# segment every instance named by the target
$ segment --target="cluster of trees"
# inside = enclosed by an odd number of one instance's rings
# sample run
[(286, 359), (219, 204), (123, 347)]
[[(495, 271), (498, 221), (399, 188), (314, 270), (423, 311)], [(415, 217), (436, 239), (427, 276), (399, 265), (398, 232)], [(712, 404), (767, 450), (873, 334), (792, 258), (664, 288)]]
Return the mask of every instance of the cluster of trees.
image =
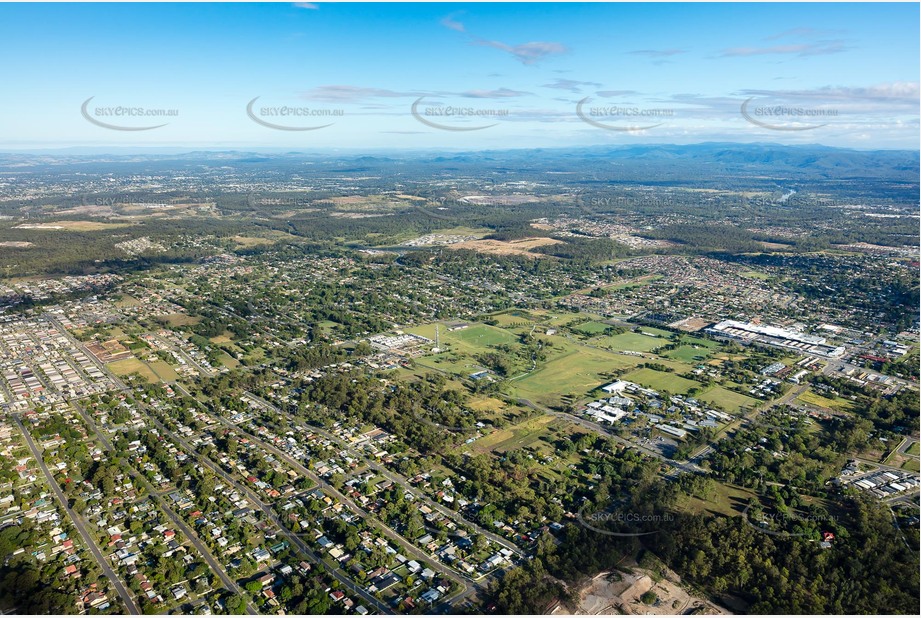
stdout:
[(780, 482), (821, 492), (826, 481), (834, 476), (844, 464), (845, 455), (837, 448), (841, 443), (834, 439), (834, 435), (824, 431), (810, 433), (793, 418), (777, 414), (767, 418), (764, 424), (737, 430), (734, 435), (716, 443), (708, 461), (711, 470), (716, 477), (731, 483), (749, 487), (760, 487), (765, 483)]
[[(99, 578), (90, 561), (81, 564), (89, 571), (79, 580), (61, 578), (63, 564), (58, 560), (50, 560), (44, 563), (38, 562), (31, 553), (38, 545), (47, 541), (28, 519), (19, 524), (8, 525), (0, 529), (0, 555), (5, 557), (0, 564), (0, 609), (6, 613), (26, 614), (77, 614), (77, 608), (75, 603), (78, 583), (85, 586)], [(14, 556), (13, 552), (20, 549), (27, 551)]]
[(885, 506), (864, 499), (846, 499), (842, 505), (847, 516), (841, 520), (832, 549), (822, 550), (813, 537), (776, 536), (758, 532), (739, 517), (731, 518), (700, 515), (681, 515), (660, 534), (652, 535), (649, 544), (659, 556), (686, 579), (715, 595), (732, 594), (749, 601), (749, 613), (800, 614), (846, 614), (913, 613), (917, 611), (918, 553), (906, 546), (893, 525), (892, 518)]
[(855, 398), (857, 406), (856, 414), (858, 418), (869, 422), (879, 432), (886, 435), (899, 435), (919, 430), (919, 391), (907, 388), (891, 395), (882, 395), (875, 391), (867, 390), (862, 386), (846, 379), (818, 374), (811, 381), (817, 386), (826, 387), (843, 396)]
[(534, 249), (535, 252), (575, 261), (590, 263), (598, 263), (628, 256), (633, 253), (630, 248), (609, 238), (594, 238), (565, 237), (556, 239), (565, 241), (563, 243), (543, 245)]
[(610, 536), (577, 524), (566, 526), (557, 543), (541, 543), (533, 562), (512, 571), (489, 591), (499, 611), (506, 613), (541, 613), (556, 599), (573, 609), (581, 586), (595, 574), (620, 567), (625, 557), (633, 557), (642, 565), (658, 561), (649, 557), (649, 552), (681, 575), (685, 582), (713, 598), (728, 594), (748, 604), (748, 613), (785, 614), (827, 614), (912, 613), (917, 610), (918, 553), (905, 545), (885, 506), (860, 498), (843, 498), (832, 549), (821, 549), (814, 535), (788, 536), (764, 534), (741, 516), (731, 517), (684, 513), (673, 509), (679, 491), (675, 485), (644, 492), (643, 504), (628, 499), (633, 509), (660, 514), (650, 534), (632, 537)]
[(762, 251), (764, 247), (757, 242), (752, 232), (733, 225), (685, 223), (670, 224), (654, 230), (648, 230), (641, 233), (646, 237), (674, 242), (684, 245), (683, 250), (691, 249), (701, 253), (737, 253)]

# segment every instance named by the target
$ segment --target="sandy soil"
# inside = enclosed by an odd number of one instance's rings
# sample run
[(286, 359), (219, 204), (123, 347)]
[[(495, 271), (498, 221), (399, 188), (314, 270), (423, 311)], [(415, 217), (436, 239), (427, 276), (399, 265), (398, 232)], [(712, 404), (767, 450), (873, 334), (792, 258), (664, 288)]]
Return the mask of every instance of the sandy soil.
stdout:
[(533, 253), (529, 250), (537, 247), (561, 243), (563, 241), (543, 237), (508, 241), (503, 241), (488, 239), (474, 240), (452, 244), (448, 248), (457, 249), (468, 249), (480, 252), (498, 255), (521, 255), (531, 257), (547, 257)]
[[(681, 584), (678, 575), (670, 571), (665, 578), (656, 583), (647, 571), (634, 566), (631, 573), (617, 571), (599, 574), (580, 591), (580, 605), (575, 611), (575, 615), (676, 615), (698, 613), (727, 615), (732, 613), (711, 602), (692, 595)], [(658, 599), (650, 605), (639, 600), (647, 591), (652, 591)], [(567, 611), (561, 607), (554, 610), (551, 614), (563, 614)]]

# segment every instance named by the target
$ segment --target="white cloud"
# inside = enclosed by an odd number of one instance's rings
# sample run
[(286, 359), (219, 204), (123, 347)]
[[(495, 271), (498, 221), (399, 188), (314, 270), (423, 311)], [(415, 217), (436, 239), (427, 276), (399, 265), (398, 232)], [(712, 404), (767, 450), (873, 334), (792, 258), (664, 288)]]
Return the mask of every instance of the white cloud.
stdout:
[(518, 45), (509, 45), (501, 42), (482, 39), (475, 39), (474, 44), (482, 46), (490, 47), (504, 51), (512, 55), (521, 62), (526, 65), (532, 65), (554, 54), (561, 54), (567, 52), (568, 48), (561, 43), (553, 42), (531, 42)]
[(548, 88), (566, 90), (575, 93), (581, 93), (583, 87), (600, 87), (603, 85), (596, 82), (582, 81), (558, 78), (555, 82), (543, 85), (543, 87)]
[(793, 55), (801, 57), (835, 54), (844, 52), (853, 49), (841, 40), (831, 40), (812, 43), (804, 43), (780, 45), (765, 47), (740, 47), (724, 49), (721, 53), (721, 57), (744, 57), (762, 55)]

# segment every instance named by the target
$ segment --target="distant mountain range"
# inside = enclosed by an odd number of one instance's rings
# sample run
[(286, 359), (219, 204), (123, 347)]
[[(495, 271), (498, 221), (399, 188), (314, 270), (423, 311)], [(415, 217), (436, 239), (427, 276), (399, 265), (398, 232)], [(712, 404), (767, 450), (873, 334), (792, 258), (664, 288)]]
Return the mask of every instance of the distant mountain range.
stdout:
[(32, 166), (101, 163), (183, 162), (219, 162), (223, 164), (253, 165), (290, 164), (300, 159), (322, 164), (333, 170), (341, 165), (339, 171), (369, 171), (398, 164), (412, 164), (449, 170), (481, 166), (497, 171), (549, 169), (578, 172), (616, 167), (627, 177), (635, 177), (637, 173), (668, 177), (675, 174), (687, 177), (710, 173), (719, 175), (737, 172), (760, 172), (775, 177), (861, 178), (888, 179), (918, 183), (921, 158), (917, 150), (854, 150), (815, 145), (791, 146), (768, 143), (703, 143), (691, 145), (660, 145), (597, 146), (580, 148), (497, 150), (452, 153), (427, 151), (393, 151), (369, 154), (348, 153), (274, 152), (258, 149), (242, 151), (226, 150), (205, 150), (182, 152), (145, 151), (81, 152), (77, 149), (41, 152), (0, 153), (0, 168), (13, 169)]

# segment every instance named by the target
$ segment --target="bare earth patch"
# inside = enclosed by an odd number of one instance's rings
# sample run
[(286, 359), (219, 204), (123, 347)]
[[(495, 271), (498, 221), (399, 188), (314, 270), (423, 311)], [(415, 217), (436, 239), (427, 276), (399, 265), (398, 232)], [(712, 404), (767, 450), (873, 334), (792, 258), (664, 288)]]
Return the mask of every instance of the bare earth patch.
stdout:
[(474, 240), (448, 245), (453, 249), (468, 249), (484, 253), (499, 255), (520, 255), (530, 257), (547, 257), (540, 254), (531, 253), (531, 249), (538, 247), (562, 243), (552, 238), (540, 237), (538, 238), (530, 238), (511, 241), (503, 241), (488, 239)]
[(789, 249), (793, 245), (780, 243), (764, 241), (755, 241), (759, 244), (768, 249), (775, 250)]
[[(602, 573), (594, 578), (580, 591), (578, 608), (574, 611), (576, 615), (613, 615), (617, 614), (640, 615), (677, 615), (695, 613), (703, 613), (711, 615), (724, 615), (732, 613), (709, 601), (689, 594), (680, 583), (680, 578), (670, 570), (666, 577), (657, 582), (643, 568), (631, 567), (632, 573), (617, 571)], [(648, 591), (656, 595), (656, 600), (648, 605), (640, 599)], [(558, 607), (551, 613), (556, 614), (566, 613), (565, 608)]]
[(86, 221), (63, 221), (31, 224), (25, 223), (15, 226), (14, 229), (53, 230), (88, 231), (94, 231), (123, 228), (132, 224), (126, 223), (108, 223), (88, 220)]

